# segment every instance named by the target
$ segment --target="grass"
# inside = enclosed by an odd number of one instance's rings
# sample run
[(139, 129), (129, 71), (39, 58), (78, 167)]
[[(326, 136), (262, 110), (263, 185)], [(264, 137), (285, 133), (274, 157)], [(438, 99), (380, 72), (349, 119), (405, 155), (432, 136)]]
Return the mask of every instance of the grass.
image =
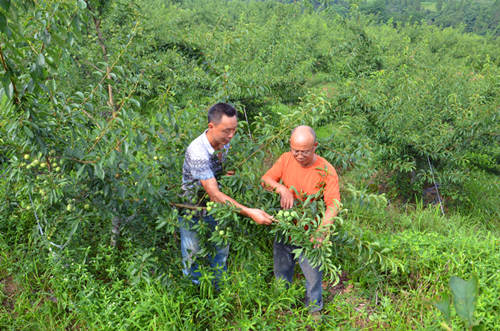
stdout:
[[(129, 257), (137, 255), (132, 245), (118, 254), (129, 259), (117, 259), (114, 252), (107, 250), (97, 251), (95, 258), (87, 259), (76, 253), (71, 263), (65, 258), (54, 260), (45, 258), (45, 254), (27, 253), (22, 243), (10, 248), (7, 238), (3, 237), (0, 243), (2, 254), (0, 269), (1, 298), (0, 327), (7, 330), (22, 329), (187, 329), (285, 329), (304, 328), (311, 325), (312, 321), (302, 303), (305, 291), (303, 278), (299, 272), (291, 288), (285, 289), (284, 285), (276, 282), (273, 277), (271, 249), (256, 252), (248, 257), (231, 255), (227, 281), (219, 294), (204, 292), (181, 277), (179, 265), (170, 265), (160, 278), (157, 273), (162, 262), (154, 262), (155, 250), (145, 259)], [(479, 276), (481, 290), (476, 315), (490, 329), (500, 326), (500, 319), (493, 313), (499, 309), (497, 299), (500, 292), (498, 271), (499, 249), (498, 231), (490, 231), (472, 218), (456, 215), (442, 216), (433, 209), (418, 207), (401, 213), (389, 223), (379, 223), (387, 213), (372, 209), (362, 209), (352, 205), (352, 225), (377, 234), (389, 249), (388, 254), (405, 262), (406, 272), (396, 275), (385, 274), (370, 267), (358, 272), (354, 261), (345, 261), (345, 272), (339, 285), (324, 284), (325, 305), (322, 329), (437, 329), (442, 318), (432, 304), (447, 288), (447, 281), (452, 274), (467, 278), (474, 273)], [(138, 261), (149, 266), (146, 273), (137, 280), (125, 271)], [(92, 264), (100, 263), (99, 268), (119, 270), (112, 279), (92, 271)]]
[[(303, 304), (305, 290), (303, 277), (297, 267), (296, 278), (288, 290), (274, 279), (272, 268), (272, 248), (259, 243), (251, 252), (231, 252), (228, 277), (220, 292), (216, 293), (209, 282), (203, 287), (194, 286), (181, 275), (178, 235), (156, 233), (154, 243), (144, 240), (143, 235), (155, 229), (144, 223), (139, 231), (126, 230), (119, 250), (113, 250), (106, 244), (50, 252), (32, 231), (21, 230), (29, 240), (23, 241), (11, 234), (20, 230), (16, 227), (4, 227), (0, 240), (0, 329), (11, 330), (34, 329), (46, 330), (79, 329), (157, 329), (208, 330), (231, 329), (305, 329), (314, 324)], [(495, 193), (489, 192), (470, 215), (448, 212), (444, 217), (437, 207), (393, 202), (383, 207), (368, 195), (361, 199), (350, 193), (344, 185), (359, 182), (357, 170), (346, 170), (343, 174), (343, 203), (347, 210), (346, 225), (352, 232), (379, 242), (387, 257), (400, 262), (404, 268), (396, 273), (380, 270), (376, 264), (364, 264), (353, 255), (345, 254), (342, 262), (343, 272), (340, 284), (324, 284), (325, 309), (320, 330), (379, 329), (395, 330), (410, 329), (439, 329), (444, 318), (433, 305), (444, 293), (449, 293), (448, 282), (453, 275), (469, 280), (472, 275), (478, 276), (480, 291), (475, 316), (486, 329), (500, 328), (500, 319), (495, 312), (499, 310), (500, 278), (498, 271), (500, 256), (499, 228), (493, 226)], [(468, 190), (477, 197), (487, 187), (497, 188), (494, 180), (488, 178), (481, 182), (472, 183)], [(461, 322), (455, 318), (452, 323), (453, 328), (462, 327)], [(489, 214), (481, 213), (483, 209), (493, 211)], [(26, 220), (27, 227), (34, 225)]]

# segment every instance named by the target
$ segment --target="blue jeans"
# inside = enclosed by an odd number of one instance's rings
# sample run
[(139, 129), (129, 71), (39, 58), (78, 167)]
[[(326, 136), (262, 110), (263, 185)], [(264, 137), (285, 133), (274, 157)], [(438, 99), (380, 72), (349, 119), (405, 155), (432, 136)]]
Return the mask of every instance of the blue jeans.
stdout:
[[(184, 275), (189, 276), (194, 284), (199, 284), (199, 278), (201, 274), (198, 269), (198, 265), (195, 261), (195, 254), (200, 251), (198, 233), (189, 228), (200, 221), (207, 222), (212, 230), (214, 229), (217, 223), (212, 216), (205, 216), (201, 218), (202, 219), (193, 217), (192, 221), (188, 221), (181, 217), (179, 217), (181, 243), (181, 249)], [(222, 272), (227, 270), (227, 260), (229, 253), (229, 245), (223, 247), (215, 246), (216, 252), (215, 256), (210, 256), (210, 267), (216, 269), (216, 281), (220, 280), (222, 276)]]
[(310, 308), (310, 312), (320, 311), (323, 307), (322, 294), (322, 277), (323, 273), (317, 268), (313, 268), (307, 259), (303, 254), (299, 257), (298, 261), (294, 259), (293, 250), (300, 247), (281, 243), (276, 238), (273, 245), (274, 267), (274, 273), (276, 278), (285, 280), (290, 283), (292, 282), (295, 264), (298, 262), (305, 277), (306, 281), (306, 305)]

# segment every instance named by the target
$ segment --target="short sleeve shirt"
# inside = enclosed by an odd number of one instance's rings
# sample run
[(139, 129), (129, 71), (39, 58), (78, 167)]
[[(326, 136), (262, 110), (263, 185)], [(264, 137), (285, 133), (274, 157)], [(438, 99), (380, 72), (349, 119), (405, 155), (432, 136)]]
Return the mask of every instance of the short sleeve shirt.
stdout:
[(337, 173), (332, 165), (318, 154), (316, 160), (313, 164), (308, 167), (303, 167), (296, 161), (291, 152), (285, 152), (280, 157), (272, 167), (268, 170), (264, 176), (268, 176), (277, 181), (282, 180), (284, 185), (288, 188), (294, 187), (298, 194), (292, 190), (295, 199), (305, 200), (308, 195), (317, 193), (320, 188), (324, 186), (324, 200), (326, 206), (338, 207), (340, 200), (339, 186)]
[(186, 202), (199, 202), (205, 192), (199, 180), (206, 180), (212, 178), (217, 178), (221, 174), (223, 169), (222, 165), (226, 158), (227, 153), (229, 149), (229, 144), (224, 145), (220, 159), (214, 149), (209, 142), (205, 132), (191, 142), (186, 151), (182, 171), (182, 196)]

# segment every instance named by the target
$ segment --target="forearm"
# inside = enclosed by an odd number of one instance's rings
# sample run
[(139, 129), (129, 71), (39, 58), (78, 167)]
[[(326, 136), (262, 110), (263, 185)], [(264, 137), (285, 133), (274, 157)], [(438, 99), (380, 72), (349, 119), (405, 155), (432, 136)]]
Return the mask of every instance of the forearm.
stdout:
[(230, 203), (237, 208), (239, 213), (250, 218), (258, 224), (268, 225), (272, 223), (272, 217), (265, 212), (259, 209), (250, 208), (239, 203), (237, 201), (220, 191), (219, 191), (217, 187), (213, 185), (213, 180), (211, 184), (206, 186), (210, 189), (207, 192), (211, 200), (215, 202), (222, 203)]
[(282, 188), (286, 188), (286, 186), (285, 186), (272, 178), (267, 176), (263, 176), (261, 179), (262, 185), (266, 190), (271, 191), (277, 192), (278, 190)]
[(234, 205), (239, 211), (239, 213), (245, 216), (248, 216), (248, 207), (245, 206), (239, 203), (235, 200), (227, 195), (220, 191), (217, 192), (211, 195), (209, 195), (211, 201), (222, 203), (228, 203), (228, 202)]
[(334, 223), (334, 220), (337, 215), (337, 208), (333, 206), (327, 206), (324, 217), (323, 218), (321, 226), (326, 226)]

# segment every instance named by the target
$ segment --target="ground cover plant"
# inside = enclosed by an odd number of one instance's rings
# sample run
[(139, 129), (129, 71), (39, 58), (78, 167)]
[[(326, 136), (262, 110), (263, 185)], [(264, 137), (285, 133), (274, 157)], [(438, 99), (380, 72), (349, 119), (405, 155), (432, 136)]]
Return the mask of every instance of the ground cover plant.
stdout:
[[(5, 329), (257, 329), (440, 329), (481, 328), (487, 330), (500, 328), (499, 310), (500, 130), (500, 46), (498, 40), (425, 25), (375, 24), (352, 6), (344, 14), (309, 2), (284, 3), (275, 1), (81, 1), (0, 1), (0, 112), (0, 198), (0, 328)], [(316, 325), (303, 305), (304, 279), (300, 272), (290, 288), (274, 280), (272, 269), (272, 240), (277, 232), (307, 243), (308, 236), (287, 223), (291, 215), (280, 212), (276, 196), (260, 188), (260, 177), (287, 148), (290, 130), (301, 123), (313, 126), (318, 132), (318, 153), (335, 165), (341, 181), (342, 211), (332, 229), (331, 242), (318, 251), (306, 246), (304, 251), (323, 265), (328, 275), (324, 285), (325, 308), (322, 323)], [(229, 271), (217, 292), (213, 286), (211, 275), (204, 266), (200, 287), (182, 277), (176, 207), (185, 147), (204, 130), (206, 109), (219, 100), (233, 103), (240, 111), (238, 135), (233, 139), (226, 168), (237, 173), (220, 181), (224, 192), (246, 204), (264, 209), (281, 221), (269, 227), (256, 226), (227, 206), (212, 205), (209, 211), (221, 219), (218, 229), (207, 236), (205, 255), (214, 241), (230, 243)], [(305, 222), (314, 221), (323, 208), (319, 201), (310, 201), (290, 212)], [(456, 303), (464, 296), (467, 306)]]

